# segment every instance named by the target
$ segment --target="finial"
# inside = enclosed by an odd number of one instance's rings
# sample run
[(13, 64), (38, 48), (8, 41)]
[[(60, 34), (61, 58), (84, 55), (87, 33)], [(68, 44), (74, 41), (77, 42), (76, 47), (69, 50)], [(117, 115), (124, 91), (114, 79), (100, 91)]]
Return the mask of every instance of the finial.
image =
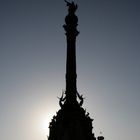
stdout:
[(104, 136), (103, 138), (102, 133), (100, 130), (100, 136), (97, 137), (97, 140), (104, 140)]

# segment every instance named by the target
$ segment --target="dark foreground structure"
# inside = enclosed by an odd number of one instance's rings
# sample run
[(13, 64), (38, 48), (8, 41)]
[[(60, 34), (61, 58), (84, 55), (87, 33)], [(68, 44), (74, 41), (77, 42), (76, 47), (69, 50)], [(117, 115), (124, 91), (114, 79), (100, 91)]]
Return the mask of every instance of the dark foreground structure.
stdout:
[[(50, 133), (48, 139), (49, 140), (96, 140), (96, 138), (92, 132), (92, 122), (93, 120), (89, 117), (89, 113), (82, 107), (83, 101), (84, 101), (83, 96), (78, 93), (76, 83), (77, 76), (76, 71), (76, 38), (79, 33), (77, 30), (78, 20), (77, 15), (76, 17), (75, 13), (77, 9), (77, 5), (72, 2), (70, 3), (66, 1), (66, 3), (68, 7), (68, 14), (65, 19), (65, 25), (63, 26), (66, 32), (67, 46), (67, 50), (66, 71), (66, 90), (62, 95), (59, 100), (59, 104), (61, 108), (53, 118), (49, 125)], [(102, 140), (105, 138), (102, 136), (97, 137), (98, 140)]]

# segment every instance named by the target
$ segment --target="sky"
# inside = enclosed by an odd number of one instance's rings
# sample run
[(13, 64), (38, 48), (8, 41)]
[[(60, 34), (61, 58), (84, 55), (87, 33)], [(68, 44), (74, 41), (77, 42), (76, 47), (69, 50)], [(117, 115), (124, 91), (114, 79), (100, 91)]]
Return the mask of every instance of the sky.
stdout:
[[(46, 133), (48, 136), (48, 123), (56, 112), (60, 109), (57, 97), (60, 97), (65, 88), (66, 39), (63, 27), (64, 19), (67, 14), (67, 7), (63, 0), (0, 0), (0, 140), (46, 140)], [(102, 133), (106, 140), (125, 140), (140, 139), (140, 79), (140, 0), (74, 0), (78, 5), (77, 15), (79, 19), (78, 29), (80, 33), (77, 38), (77, 86), (79, 93), (84, 95), (85, 99), (83, 106), (90, 113), (90, 117), (94, 119), (93, 124), (93, 131), (96, 137)]]

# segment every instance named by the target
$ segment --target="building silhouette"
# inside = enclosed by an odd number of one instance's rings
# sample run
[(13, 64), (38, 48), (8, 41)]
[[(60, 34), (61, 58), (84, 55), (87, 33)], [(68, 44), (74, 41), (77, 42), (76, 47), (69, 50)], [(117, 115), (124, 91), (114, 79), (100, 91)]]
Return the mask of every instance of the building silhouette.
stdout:
[(93, 129), (92, 124), (93, 119), (91, 119), (88, 112), (82, 107), (84, 100), (83, 95), (80, 95), (77, 90), (76, 81), (77, 77), (76, 70), (76, 38), (79, 33), (77, 30), (78, 20), (77, 15), (76, 17), (75, 13), (78, 7), (74, 2), (69, 2), (65, 1), (68, 7), (68, 14), (65, 19), (65, 25), (63, 26), (65, 31), (66, 31), (67, 49), (66, 70), (66, 91), (62, 93), (62, 95), (59, 99), (59, 104), (61, 108), (60, 109), (52, 119), (49, 126), (49, 135), (48, 140), (94, 140), (99, 139), (97, 140), (102, 140), (104, 139), (103, 135), (96, 138), (92, 130)]

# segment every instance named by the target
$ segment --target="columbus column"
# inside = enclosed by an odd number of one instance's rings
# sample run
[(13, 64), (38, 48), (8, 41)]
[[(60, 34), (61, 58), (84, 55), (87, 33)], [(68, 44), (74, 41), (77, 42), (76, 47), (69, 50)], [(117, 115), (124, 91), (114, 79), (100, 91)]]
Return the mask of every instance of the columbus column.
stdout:
[[(92, 124), (93, 119), (90, 118), (89, 114), (82, 106), (84, 101), (83, 96), (78, 93), (76, 82), (77, 84), (76, 63), (76, 37), (78, 36), (79, 32), (77, 31), (78, 19), (75, 13), (78, 7), (74, 2), (69, 2), (65, 1), (67, 5), (68, 9), (68, 14), (65, 18), (65, 25), (63, 26), (66, 33), (65, 32), (67, 44), (67, 48), (66, 69), (66, 88), (65, 93), (64, 91), (59, 99), (59, 101), (60, 109), (52, 119), (49, 126), (49, 135), (48, 140), (96, 140), (96, 138), (93, 133), (92, 130), (93, 129)], [(98, 137), (97, 139), (103, 140), (105, 138), (103, 137)]]

